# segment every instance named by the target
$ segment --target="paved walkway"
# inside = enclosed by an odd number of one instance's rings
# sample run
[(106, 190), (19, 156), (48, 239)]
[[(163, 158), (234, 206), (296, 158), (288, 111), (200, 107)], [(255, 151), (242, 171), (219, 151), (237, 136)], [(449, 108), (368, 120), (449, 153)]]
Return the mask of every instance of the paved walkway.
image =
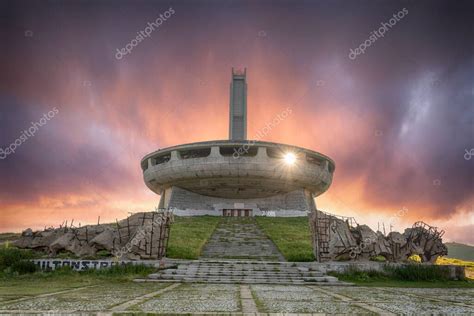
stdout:
[(39, 295), (20, 301), (10, 300), (8, 295), (0, 295), (0, 314), (59, 313), (99, 313), (103, 315), (126, 312), (144, 312), (169, 314), (192, 313), (219, 313), (252, 314), (257, 312), (262, 314), (275, 313), (309, 314), (313, 313), (326, 314), (359, 314), (368, 315), (379, 314), (383, 315), (404, 314), (414, 315), (429, 314), (469, 315), (474, 314), (474, 289), (445, 288), (439, 289), (358, 287), (334, 286), (277, 285), (257, 284), (248, 285), (228, 284), (210, 284), (150, 283), (137, 283), (132, 282), (102, 285), (65, 292), (50, 293), (50, 295)]
[(223, 259), (225, 260), (232, 259), (270, 261), (285, 261), (284, 257), (278, 250), (274, 243), (267, 237), (257, 225), (254, 218), (241, 218), (223, 217), (203, 250), (202, 258)]

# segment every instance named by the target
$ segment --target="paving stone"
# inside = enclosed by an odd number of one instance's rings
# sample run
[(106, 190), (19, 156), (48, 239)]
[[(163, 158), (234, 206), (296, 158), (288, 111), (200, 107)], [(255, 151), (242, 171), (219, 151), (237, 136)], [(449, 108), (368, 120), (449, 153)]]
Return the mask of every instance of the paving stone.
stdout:
[(397, 300), (405, 301), (413, 299), (403, 294), (398, 294), (384, 291), (379, 288), (359, 287), (346, 287), (336, 286), (331, 288), (331, 292), (351, 298), (356, 301), (371, 302), (381, 302)]
[(414, 300), (412, 297), (409, 301), (405, 301), (398, 303), (393, 301), (389, 302), (384, 302), (372, 303), (372, 305), (377, 307), (391, 312), (396, 314), (405, 315), (417, 315), (421, 314), (426, 315), (474, 315), (474, 308), (453, 305), (449, 305), (445, 303), (437, 302), (426, 300)]
[(236, 285), (220, 285), (218, 286), (210, 284), (200, 285), (202, 284), (186, 284), (172, 291), (164, 293), (159, 296), (137, 306), (136, 308), (145, 312), (176, 313), (220, 312), (236, 312), (240, 311), (239, 287)]
[(374, 314), (357, 306), (351, 305), (350, 303), (333, 301), (301, 301), (279, 300), (275, 300), (271, 299), (263, 302), (262, 304), (265, 312), (290, 313), (315, 313), (338, 314)]
[[(463, 289), (383, 288), (334, 286), (326, 287), (311, 285), (246, 284), (242, 287), (231, 280), (220, 278), (220, 281), (228, 281), (232, 284), (201, 284), (193, 283), (176, 285), (165, 292), (158, 290), (171, 285), (169, 282), (153, 283), (124, 284), (119, 286), (102, 285), (67, 293), (57, 293), (49, 297), (33, 297), (21, 302), (0, 302), (0, 314), (9, 314), (18, 313), (22, 314), (33, 313), (45, 314), (58, 313), (69, 314), (81, 311), (91, 313), (111, 312), (114, 306), (117, 310), (123, 308), (135, 312), (149, 312), (166, 314), (181, 313), (252, 313), (258, 305), (258, 313), (293, 313), (356, 314), (399, 314), (418, 315), (422, 314), (449, 315), (474, 315), (474, 305), (472, 299), (474, 295), (474, 289)], [(257, 281), (253, 279), (246, 279), (250, 282)]]
[(138, 283), (132, 283), (132, 284), (119, 288), (110, 289), (105, 285), (73, 292), (44, 297), (33, 298), (29, 300), (16, 303), (11, 303), (0, 307), (3, 310), (16, 310), (51, 311), (86, 311), (105, 310), (115, 305), (120, 304), (159, 289), (166, 287), (168, 285), (156, 283), (151, 286)]
[(389, 290), (398, 293), (403, 293), (420, 296), (422, 297), (439, 299), (452, 302), (456, 302), (464, 304), (472, 305), (474, 306), (474, 288), (450, 288), (449, 290), (442, 288), (444, 289), (431, 288), (427, 289), (423, 288), (391, 288), (387, 290)]

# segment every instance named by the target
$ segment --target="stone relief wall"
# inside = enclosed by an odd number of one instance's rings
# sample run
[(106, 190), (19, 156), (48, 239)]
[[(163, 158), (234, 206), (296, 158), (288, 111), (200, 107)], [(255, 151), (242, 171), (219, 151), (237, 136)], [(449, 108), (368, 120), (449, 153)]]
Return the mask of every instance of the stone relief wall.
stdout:
[(319, 211), (314, 211), (308, 216), (312, 234), (313, 250), (315, 257), (318, 261), (351, 260), (369, 260), (374, 257), (381, 256), (392, 262), (401, 262), (405, 261), (412, 255), (419, 255), (422, 262), (435, 262), (438, 257), (447, 255), (447, 248), (442, 242), (442, 236), (444, 232), (423, 222), (417, 222), (410, 228), (405, 229), (404, 233), (394, 232), (390, 232), (387, 236), (380, 232), (374, 232), (371, 228), (366, 225), (359, 225), (353, 218), (341, 217)]
[(173, 213), (168, 211), (161, 211), (157, 212), (146, 212), (136, 213), (114, 224), (100, 225), (89, 225), (81, 227), (66, 226), (58, 228), (51, 228), (34, 232), (30, 229), (23, 231), (21, 237), (14, 242), (14, 246), (42, 251), (52, 256), (56, 256), (59, 252), (68, 252), (80, 257), (94, 256), (98, 251), (105, 250), (117, 258), (134, 260), (143, 259), (162, 259), (166, 254), (166, 249), (169, 236), (170, 226), (173, 220)]

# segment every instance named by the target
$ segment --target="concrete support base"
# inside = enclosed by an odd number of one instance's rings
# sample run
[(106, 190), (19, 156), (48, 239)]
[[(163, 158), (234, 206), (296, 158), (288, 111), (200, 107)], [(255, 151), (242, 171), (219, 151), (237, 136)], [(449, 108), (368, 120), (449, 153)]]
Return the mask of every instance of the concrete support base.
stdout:
[(277, 194), (273, 196), (264, 198), (244, 199), (231, 199), (212, 197), (202, 195), (174, 186), (163, 191), (161, 197), (159, 207), (174, 209), (175, 215), (182, 216), (200, 216), (204, 215), (221, 216), (259, 216), (282, 217), (290, 217), (307, 216), (310, 211), (315, 207), (313, 196), (310, 192), (302, 189), (293, 191), (285, 194)]

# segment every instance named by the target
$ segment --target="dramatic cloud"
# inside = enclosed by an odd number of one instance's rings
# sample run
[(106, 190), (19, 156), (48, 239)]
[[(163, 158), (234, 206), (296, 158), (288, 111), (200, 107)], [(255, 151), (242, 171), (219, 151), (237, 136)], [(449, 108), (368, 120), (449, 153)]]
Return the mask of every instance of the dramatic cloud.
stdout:
[[(394, 225), (398, 230), (420, 219), (446, 229), (448, 239), (474, 244), (470, 231), (474, 223), (474, 159), (465, 160), (465, 150), (474, 148), (474, 71), (472, 3), (466, 1), (368, 2), (353, 4), (335, 1), (312, 3), (302, 1), (242, 2), (203, 1), (199, 3), (187, 1), (153, 3), (148, 1), (106, 3), (6, 1), (1, 4), (2, 20), (0, 37), (5, 47), (0, 52), (2, 67), (0, 79), (0, 145), (4, 150), (27, 129), (55, 107), (59, 112), (4, 160), (0, 160), (0, 230), (7, 231), (58, 224), (67, 219), (79, 222), (112, 221), (132, 211), (150, 210), (160, 199), (147, 189), (141, 178), (140, 158), (158, 148), (188, 142), (227, 138), (230, 68), (248, 67), (249, 136), (256, 135), (265, 123), (289, 106), (293, 113), (266, 136), (268, 140), (308, 147), (332, 157), (336, 163), (336, 172), (331, 189), (316, 200), (320, 208), (333, 213), (356, 216), (359, 222), (367, 222), (375, 228), (405, 206), (409, 212)], [(349, 52), (404, 7), (409, 13), (353, 61)], [(176, 12), (119, 61), (115, 53), (170, 7)]]

